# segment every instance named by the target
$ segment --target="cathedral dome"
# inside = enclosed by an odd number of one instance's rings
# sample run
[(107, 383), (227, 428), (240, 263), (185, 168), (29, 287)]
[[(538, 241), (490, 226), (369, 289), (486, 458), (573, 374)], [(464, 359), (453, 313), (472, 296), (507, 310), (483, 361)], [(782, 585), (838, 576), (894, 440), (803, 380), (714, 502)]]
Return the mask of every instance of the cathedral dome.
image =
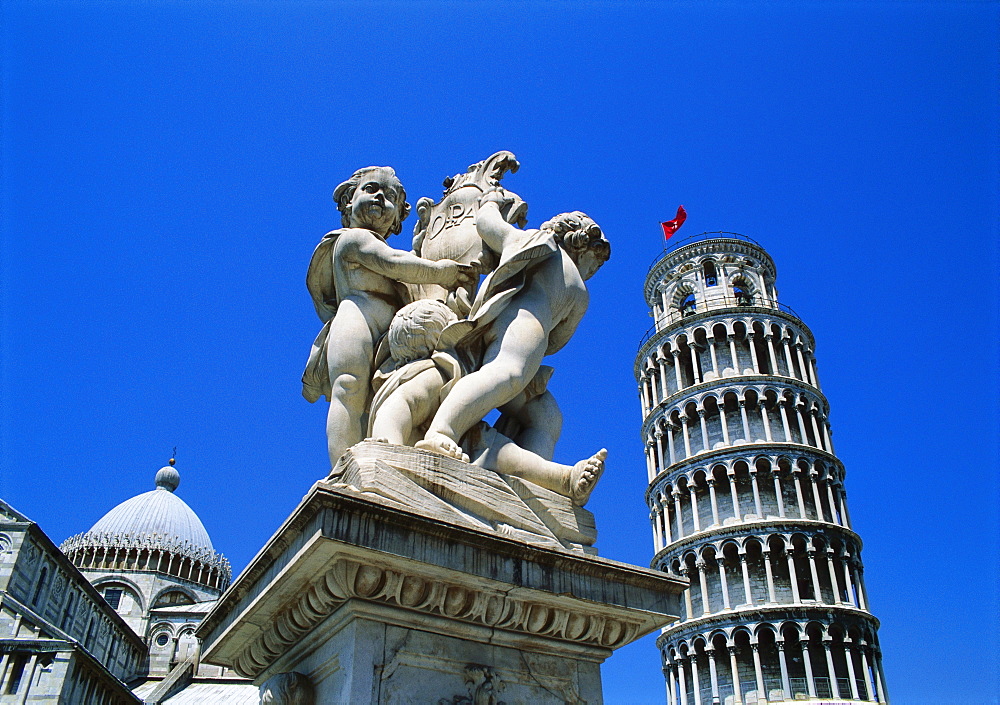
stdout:
[(202, 548), (214, 551), (211, 539), (198, 516), (174, 491), (179, 483), (179, 474), (175, 468), (168, 465), (157, 472), (155, 489), (128, 499), (112, 509), (91, 528), (88, 533), (115, 536), (128, 543), (145, 536), (156, 536), (171, 537), (194, 548)]
[(231, 574), (228, 561), (214, 550), (210, 537), (196, 513), (174, 492), (181, 480), (172, 460), (170, 465), (160, 468), (155, 477), (156, 488), (126, 500), (109, 511), (86, 532), (66, 539), (61, 548), (79, 568), (88, 568), (97, 565), (123, 567), (134, 570), (145, 570), (173, 574), (193, 581), (223, 588), (228, 584)]

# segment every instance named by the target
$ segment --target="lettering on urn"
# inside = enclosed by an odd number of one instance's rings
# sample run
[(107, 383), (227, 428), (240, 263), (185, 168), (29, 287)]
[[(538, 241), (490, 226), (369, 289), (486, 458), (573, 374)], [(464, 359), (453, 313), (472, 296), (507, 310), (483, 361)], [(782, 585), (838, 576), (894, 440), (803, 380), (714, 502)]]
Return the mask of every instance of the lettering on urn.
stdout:
[(450, 698), (443, 698), (439, 700), (438, 705), (506, 705), (503, 701), (498, 700), (498, 696), (506, 687), (497, 673), (491, 667), (476, 665), (468, 665), (465, 670), (465, 684), (469, 695), (457, 695)]
[(276, 675), (264, 682), (260, 687), (260, 705), (315, 705), (315, 695), (312, 683), (307, 676), (297, 672), (289, 672)]

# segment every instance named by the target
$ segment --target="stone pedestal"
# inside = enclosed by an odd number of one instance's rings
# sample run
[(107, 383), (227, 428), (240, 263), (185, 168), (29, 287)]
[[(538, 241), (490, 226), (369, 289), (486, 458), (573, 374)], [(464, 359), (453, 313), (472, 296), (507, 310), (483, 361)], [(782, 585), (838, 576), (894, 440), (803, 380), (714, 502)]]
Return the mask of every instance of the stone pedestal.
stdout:
[(658, 572), (592, 556), (593, 526), (589, 514), (541, 488), (457, 461), (409, 448), (366, 442), (347, 452), (331, 479), (317, 483), (202, 623), (203, 661), (228, 666), (259, 684), (281, 673), (305, 674), (315, 689), (317, 703), (598, 703), (602, 701), (599, 665), (613, 650), (673, 620), (679, 611), (679, 596), (687, 581)]

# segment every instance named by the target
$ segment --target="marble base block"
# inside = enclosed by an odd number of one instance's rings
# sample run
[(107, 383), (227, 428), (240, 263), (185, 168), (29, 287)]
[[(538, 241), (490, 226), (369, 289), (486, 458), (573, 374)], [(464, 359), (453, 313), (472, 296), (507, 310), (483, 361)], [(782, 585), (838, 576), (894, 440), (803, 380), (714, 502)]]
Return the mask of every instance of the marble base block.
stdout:
[[(489, 504), (505, 493), (505, 479), (457, 461), (409, 448), (366, 443), (348, 452), (332, 478), (317, 483), (199, 626), (203, 661), (230, 667), (259, 684), (281, 674), (297, 672), (310, 680), (318, 703), (426, 703), (456, 705), (467, 703), (601, 703), (600, 663), (616, 649), (675, 619), (686, 580), (591, 555), (579, 542), (588, 522), (565, 508), (535, 525), (524, 508), (539, 507), (529, 496), (512, 510)], [(478, 498), (455, 490), (464, 474), (473, 473), (486, 488)], [(391, 467), (415, 482), (431, 499), (398, 484)], [(514, 525), (497, 518), (514, 514)], [(526, 495), (519, 484), (510, 494)], [(410, 497), (408, 502), (397, 501), (400, 492)]]

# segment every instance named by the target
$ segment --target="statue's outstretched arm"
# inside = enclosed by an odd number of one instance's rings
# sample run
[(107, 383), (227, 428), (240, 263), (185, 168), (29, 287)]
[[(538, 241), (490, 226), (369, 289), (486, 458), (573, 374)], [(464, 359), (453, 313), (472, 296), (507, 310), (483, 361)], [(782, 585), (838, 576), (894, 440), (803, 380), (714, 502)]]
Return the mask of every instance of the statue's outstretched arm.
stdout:
[(394, 248), (365, 230), (354, 230), (342, 245), (340, 254), (377, 273), (398, 281), (414, 284), (435, 283), (451, 288), (471, 281), (477, 274), (475, 266), (460, 264), (451, 260), (432, 261), (423, 259), (409, 252)]

